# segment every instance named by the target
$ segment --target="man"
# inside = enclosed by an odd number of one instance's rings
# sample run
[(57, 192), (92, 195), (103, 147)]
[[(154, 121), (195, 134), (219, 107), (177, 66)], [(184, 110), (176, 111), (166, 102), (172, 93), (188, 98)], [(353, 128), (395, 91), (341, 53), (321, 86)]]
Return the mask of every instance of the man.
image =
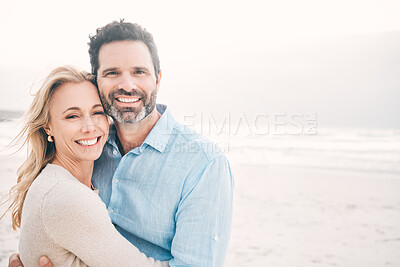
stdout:
[[(96, 161), (93, 176), (93, 183), (100, 191), (100, 197), (105, 202), (114, 225), (121, 234), (148, 256), (158, 260), (169, 260), (170, 266), (222, 266), (229, 242), (232, 214), (233, 179), (227, 159), (206, 139), (190, 130), (176, 121), (165, 105), (155, 105), (161, 79), (161, 72), (157, 49), (151, 34), (136, 24), (115, 21), (98, 30), (95, 36), (90, 37), (89, 51), (93, 74), (96, 75), (101, 99), (106, 111), (113, 119), (114, 123), (110, 129), (110, 135), (100, 158)], [(11, 267), (21, 263), (10, 256)]]

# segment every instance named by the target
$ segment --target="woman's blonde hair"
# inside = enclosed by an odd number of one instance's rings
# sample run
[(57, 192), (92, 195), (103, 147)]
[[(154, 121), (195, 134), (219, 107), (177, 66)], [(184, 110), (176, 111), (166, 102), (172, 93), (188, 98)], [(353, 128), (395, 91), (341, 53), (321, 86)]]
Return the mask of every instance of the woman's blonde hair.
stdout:
[(12, 187), (9, 193), (9, 199), (5, 202), (10, 201), (11, 203), (4, 214), (0, 218), (0, 219), (10, 210), (12, 210), (12, 226), (15, 231), (21, 224), (21, 217), (23, 205), (28, 191), (33, 182), (47, 164), (53, 161), (55, 154), (55, 147), (54, 142), (47, 142), (48, 137), (44, 129), (50, 119), (49, 108), (50, 104), (50, 100), (56, 88), (65, 83), (79, 83), (88, 81), (96, 85), (93, 75), (78, 69), (72, 66), (63, 66), (55, 69), (47, 76), (38, 92), (34, 95), (34, 99), (30, 106), (24, 115), (24, 119), (25, 123), (23, 128), (15, 138), (11, 144), (18, 145), (20, 149), (27, 145), (27, 158), (18, 169), (17, 174), (17, 184)]

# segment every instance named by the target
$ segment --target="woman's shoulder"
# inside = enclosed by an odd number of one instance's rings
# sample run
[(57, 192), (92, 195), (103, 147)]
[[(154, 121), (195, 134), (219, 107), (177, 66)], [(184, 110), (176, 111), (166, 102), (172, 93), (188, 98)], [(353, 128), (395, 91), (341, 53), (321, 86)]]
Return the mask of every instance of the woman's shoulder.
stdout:
[(99, 210), (106, 211), (105, 205), (101, 200), (99, 196), (88, 187), (83, 184), (62, 167), (57, 165), (48, 165), (37, 178), (37, 182), (35, 187), (43, 186), (45, 189), (40, 192), (41, 198), (39, 202), (41, 202), (40, 208), (43, 219), (48, 218), (56, 218), (62, 215), (65, 219), (65, 216), (71, 216), (72, 219), (80, 216), (89, 209), (98, 212)]
[(90, 189), (79, 181), (70, 173), (67, 170), (60, 166), (52, 164), (48, 164), (41, 172), (38, 176), (34, 181), (28, 191), (27, 197), (39, 199), (38, 198), (44, 199), (55, 198), (55, 200), (64, 201), (67, 199), (76, 197), (77, 198), (81, 198), (85, 196), (89, 196), (93, 194)]
[(52, 190), (53, 187), (57, 185), (58, 181), (56, 173), (55, 173), (50, 169), (52, 168), (48, 168), (48, 164), (39, 174), (32, 183), (27, 193), (27, 200), (33, 198), (37, 199), (39, 198), (43, 198), (48, 192)]
[(43, 197), (58, 186), (65, 183), (70, 186), (73, 186), (74, 184), (73, 180), (68, 176), (73, 176), (67, 171), (58, 165), (48, 164), (40, 173), (33, 182), (28, 191), (28, 194), (31, 194), (43, 196)]

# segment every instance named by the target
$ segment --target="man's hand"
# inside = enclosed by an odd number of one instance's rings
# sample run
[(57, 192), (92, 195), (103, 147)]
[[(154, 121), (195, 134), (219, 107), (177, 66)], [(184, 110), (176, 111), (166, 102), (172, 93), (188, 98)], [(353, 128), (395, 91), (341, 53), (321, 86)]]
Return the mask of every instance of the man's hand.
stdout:
[[(21, 261), (18, 253), (13, 253), (9, 258), (9, 263), (8, 267), (23, 267), (23, 265)], [(42, 256), (40, 259), (40, 267), (53, 267), (53, 265), (49, 259), (45, 256)]]
[(53, 266), (52, 262), (45, 256), (42, 256), (40, 259), (40, 267), (53, 267)]
[(23, 265), (19, 257), (19, 254), (17, 253), (12, 254), (9, 258), (9, 263), (8, 267), (23, 267)]

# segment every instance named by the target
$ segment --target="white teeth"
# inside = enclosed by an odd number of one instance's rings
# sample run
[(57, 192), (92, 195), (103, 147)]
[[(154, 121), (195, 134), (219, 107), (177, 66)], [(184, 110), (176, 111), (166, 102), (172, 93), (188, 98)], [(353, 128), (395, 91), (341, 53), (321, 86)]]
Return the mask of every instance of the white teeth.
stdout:
[(86, 146), (93, 145), (97, 142), (98, 138), (94, 138), (96, 139), (88, 140), (78, 140), (77, 142), (82, 145)]
[(139, 98), (117, 98), (118, 101), (125, 103), (133, 103), (139, 101)]

